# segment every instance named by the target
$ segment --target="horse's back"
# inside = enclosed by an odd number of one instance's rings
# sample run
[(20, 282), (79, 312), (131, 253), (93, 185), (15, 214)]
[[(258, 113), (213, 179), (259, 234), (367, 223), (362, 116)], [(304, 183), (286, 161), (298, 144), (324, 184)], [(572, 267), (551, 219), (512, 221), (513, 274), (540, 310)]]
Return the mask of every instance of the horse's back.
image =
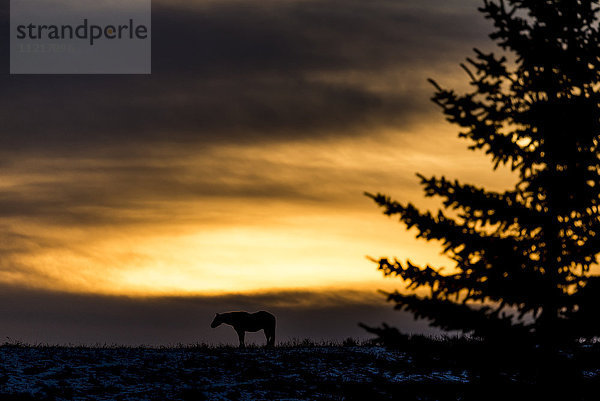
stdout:
[(275, 316), (272, 314), (266, 311), (260, 311), (252, 314), (255, 318), (266, 321), (275, 321)]
[(227, 312), (222, 315), (227, 315), (236, 320), (247, 318), (252, 315), (251, 314), (251, 313), (244, 311), (230, 311), (232, 312)]
[(235, 320), (254, 320), (271, 321), (275, 321), (275, 316), (267, 311), (259, 311), (254, 313), (250, 313), (245, 311), (234, 311), (230, 312), (224, 313), (224, 315), (228, 315)]
[(260, 311), (255, 313), (251, 313), (243, 311), (233, 311), (222, 314), (225, 318), (225, 322), (237, 328), (252, 332), (260, 330), (266, 327), (271, 328), (275, 328), (275, 316), (268, 312), (264, 311)]
[(244, 324), (246, 330), (252, 332), (257, 331), (262, 329), (266, 329), (273, 330), (275, 327), (275, 317), (271, 313), (264, 311), (260, 311), (255, 313), (249, 313), (243, 321), (243, 326)]

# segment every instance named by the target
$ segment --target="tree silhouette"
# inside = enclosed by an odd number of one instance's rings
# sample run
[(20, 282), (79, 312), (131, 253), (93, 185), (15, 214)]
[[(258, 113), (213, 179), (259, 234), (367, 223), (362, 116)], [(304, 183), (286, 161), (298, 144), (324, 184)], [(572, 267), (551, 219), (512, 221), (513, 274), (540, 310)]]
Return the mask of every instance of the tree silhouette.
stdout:
[(441, 197), (444, 208), (436, 213), (420, 210), (412, 204), (398, 202), (383, 194), (369, 194), (388, 216), (397, 216), (409, 228), (417, 228), (418, 238), (440, 241), (444, 252), (455, 263), (455, 269), (448, 271), (397, 260), (379, 259), (378, 265), (385, 275), (401, 277), (408, 290), (429, 289), (428, 295), (422, 296), (411, 291), (389, 293), (388, 298), (397, 308), (412, 312), (416, 318), (429, 320), (432, 326), (448, 331), (456, 330), (494, 342), (529, 339), (533, 343), (554, 350), (576, 340), (600, 335), (600, 281), (590, 270), (600, 251), (600, 137), (600, 36), (597, 17), (599, 1), (577, 0), (488, 0), (478, 9), (495, 27), (490, 37), (499, 47), (500, 55), (474, 50), (474, 56), (461, 65), (467, 74), (472, 90), (459, 94), (430, 80), (436, 90), (432, 100), (441, 107), (448, 121), (460, 127), (459, 137), (469, 140), (469, 149), (482, 151), (490, 157), (493, 169), (506, 164), (519, 176), (515, 187), (503, 192), (495, 192), (442, 177), (419, 176), (427, 197)]

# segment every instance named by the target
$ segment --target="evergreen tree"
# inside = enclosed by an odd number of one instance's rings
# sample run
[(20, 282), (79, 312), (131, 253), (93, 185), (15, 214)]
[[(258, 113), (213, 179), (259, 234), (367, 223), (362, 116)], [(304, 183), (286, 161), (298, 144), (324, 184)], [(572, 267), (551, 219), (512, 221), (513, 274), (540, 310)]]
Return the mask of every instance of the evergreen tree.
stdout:
[(411, 291), (389, 293), (388, 297), (398, 308), (412, 312), (416, 318), (428, 319), (432, 326), (448, 331), (457, 330), (491, 341), (528, 338), (537, 344), (554, 348), (576, 340), (600, 335), (600, 282), (590, 271), (600, 251), (600, 78), (600, 36), (597, 17), (599, 1), (581, 0), (486, 0), (479, 10), (495, 27), (490, 37), (499, 47), (498, 53), (486, 53), (475, 49), (474, 56), (461, 65), (467, 74), (472, 90), (459, 94), (430, 80), (436, 90), (432, 100), (441, 107), (448, 121), (460, 127), (460, 136), (469, 142), (469, 149), (482, 151), (490, 157), (493, 169), (506, 164), (518, 175), (517, 185), (503, 192), (495, 192), (444, 177), (419, 177), (427, 196), (441, 198), (444, 208), (436, 213), (420, 210), (411, 203), (398, 202), (383, 194), (369, 194), (388, 216), (397, 216), (409, 228), (417, 228), (420, 239), (441, 241), (444, 253), (455, 263), (455, 269), (450, 271), (428, 266), (417, 266), (408, 261), (380, 259), (377, 264), (386, 275), (401, 277), (409, 291), (427, 287), (429, 295), (420, 296)]

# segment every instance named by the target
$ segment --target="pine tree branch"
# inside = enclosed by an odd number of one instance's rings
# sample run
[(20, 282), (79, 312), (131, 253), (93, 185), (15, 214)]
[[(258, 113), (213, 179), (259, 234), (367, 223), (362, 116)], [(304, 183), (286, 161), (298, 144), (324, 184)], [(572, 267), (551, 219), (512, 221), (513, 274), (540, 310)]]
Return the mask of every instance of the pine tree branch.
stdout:
[(439, 196), (444, 198), (443, 204), (447, 209), (461, 209), (461, 217), (467, 222), (493, 226), (498, 225), (497, 232), (505, 231), (513, 228), (522, 233), (535, 231), (549, 217), (544, 213), (527, 206), (520, 198), (523, 198), (518, 191), (508, 191), (501, 193), (489, 191), (470, 185), (462, 185), (458, 181), (450, 182), (444, 177), (439, 178), (433, 177), (428, 179), (419, 173), (418, 175), (425, 190), (426, 197)]
[(489, 339), (499, 339), (504, 341), (515, 336), (522, 338), (529, 336), (531, 331), (531, 326), (521, 322), (515, 323), (511, 315), (498, 313), (488, 306), (477, 308), (464, 304), (458, 304), (449, 301), (432, 298), (424, 298), (413, 295), (405, 295), (395, 292), (388, 294), (388, 301), (397, 303), (395, 308), (413, 313), (415, 319), (424, 319), (430, 321), (431, 326), (440, 328), (445, 331), (460, 331), (466, 334), (471, 334), (477, 337), (483, 337)]
[(501, 304), (499, 310), (505, 307), (511, 307), (517, 309), (522, 314), (536, 311), (543, 306), (543, 302), (547, 295), (535, 290), (537, 284), (546, 278), (539, 271), (515, 268), (506, 270), (494, 269), (481, 262), (479, 268), (473, 264), (467, 269), (451, 274), (442, 274), (441, 269), (434, 269), (429, 266), (420, 267), (407, 260), (403, 265), (399, 260), (389, 261), (386, 257), (378, 260), (371, 259), (386, 276), (396, 276), (405, 281), (407, 290), (415, 290), (423, 287), (431, 289), (431, 293), (437, 298), (462, 303), (470, 301), (485, 303), (493, 302)]
[(411, 203), (404, 205), (383, 194), (376, 195), (365, 193), (384, 209), (384, 214), (390, 216), (399, 215), (400, 221), (404, 223), (408, 229), (415, 227), (418, 231), (417, 238), (423, 238), (427, 240), (439, 240), (442, 244), (443, 252), (447, 254), (458, 254), (463, 247), (468, 247), (472, 256), (486, 251), (490, 252), (495, 249), (502, 251), (519, 252), (530, 247), (535, 239), (522, 238), (512, 235), (500, 236), (496, 234), (488, 234), (466, 224), (460, 224), (455, 220), (448, 217), (440, 210), (435, 218), (429, 211), (422, 213)]

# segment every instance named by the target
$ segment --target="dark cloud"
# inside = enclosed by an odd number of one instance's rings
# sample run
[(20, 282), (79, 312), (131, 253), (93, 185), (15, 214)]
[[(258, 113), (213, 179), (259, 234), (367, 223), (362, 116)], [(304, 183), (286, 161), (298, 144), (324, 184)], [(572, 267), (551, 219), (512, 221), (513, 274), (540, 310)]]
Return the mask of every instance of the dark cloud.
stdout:
[(443, 62), (448, 55), (454, 56), (457, 50), (462, 50), (464, 41), (475, 43), (481, 40), (485, 25), (476, 16), (477, 1), (463, 2), (463, 7), (448, 7), (448, 2), (438, 1), (430, 2), (424, 7), (418, 7), (418, 1), (380, 0), (367, 2), (354, 0), (328, 0), (324, 1), (286, 1), (257, 3), (245, 1), (217, 2), (202, 8), (181, 8), (164, 3), (155, 5), (153, 27), (156, 33), (153, 40), (164, 57), (159, 58), (156, 65), (159, 71), (167, 70), (194, 73), (206, 71), (218, 76), (238, 75), (247, 76), (285, 73), (303, 75), (308, 72), (351, 70), (365, 70), (370, 72), (390, 67), (424, 65)]
[[(381, 295), (373, 293), (345, 292), (318, 293), (314, 292), (276, 292), (259, 295), (229, 295), (214, 297), (176, 297), (134, 298), (56, 293), (20, 288), (3, 287), (0, 291), (0, 336), (31, 343), (86, 344), (164, 345), (181, 343), (190, 344), (199, 342), (236, 344), (236, 333), (229, 327), (209, 328), (214, 313), (232, 310), (269, 310), (278, 317), (278, 341), (309, 338), (341, 341), (347, 337), (370, 338), (369, 334), (357, 326), (358, 321), (371, 325), (378, 325), (383, 321), (394, 324), (408, 332), (434, 332), (421, 322), (414, 322), (409, 314), (394, 311), (391, 305), (385, 303)], [(261, 334), (249, 334), (250, 341), (260, 343), (264, 341)]]
[[(376, 127), (408, 125), (430, 111), (424, 76), (420, 75), (420, 69), (456, 59), (456, 54), (483, 37), (484, 28), (473, 9), (450, 12), (436, 9), (442, 2), (432, 3), (428, 8), (410, 7), (411, 2), (379, 0), (371, 2), (333, 0), (272, 2), (262, 5), (252, 2), (217, 2), (197, 8), (157, 3), (153, 9), (153, 75), (147, 76), (2, 76), (0, 102), (2, 129), (0, 148), (6, 153), (15, 151), (71, 154), (75, 153), (96, 154), (104, 149), (124, 148), (136, 153), (148, 147), (166, 143), (206, 146), (222, 142), (276, 141), (312, 137), (355, 135)], [(411, 85), (374, 89), (372, 83), (392, 73), (402, 75)], [(0, 15), (5, 28), (7, 13)]]

